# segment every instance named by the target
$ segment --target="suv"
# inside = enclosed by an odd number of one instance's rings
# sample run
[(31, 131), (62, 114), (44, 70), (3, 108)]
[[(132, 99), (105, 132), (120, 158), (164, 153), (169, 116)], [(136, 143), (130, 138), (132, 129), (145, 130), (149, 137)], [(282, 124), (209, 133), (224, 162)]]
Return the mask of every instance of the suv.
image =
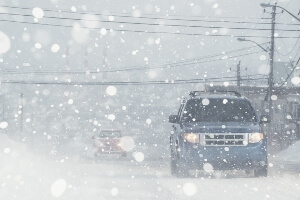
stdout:
[(244, 170), (253, 170), (256, 177), (261, 176), (267, 176), (268, 163), (267, 154), (267, 145), (266, 136), (262, 130), (262, 124), (270, 122), (269, 116), (263, 114), (259, 120), (249, 100), (238, 92), (232, 91), (215, 91), (211, 92), (201, 91), (191, 91), (189, 99), (185, 98), (181, 104), (177, 115), (170, 115), (169, 122), (174, 123), (170, 138), (171, 160), (171, 174), (180, 177), (188, 177), (190, 170), (203, 170), (210, 173), (214, 170), (231, 170), (235, 169)]

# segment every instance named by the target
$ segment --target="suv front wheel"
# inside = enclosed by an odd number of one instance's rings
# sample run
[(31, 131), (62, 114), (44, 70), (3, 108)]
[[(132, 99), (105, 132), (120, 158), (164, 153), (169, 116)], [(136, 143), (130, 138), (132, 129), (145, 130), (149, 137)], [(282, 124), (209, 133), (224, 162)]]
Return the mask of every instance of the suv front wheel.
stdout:
[(182, 161), (182, 159), (181, 159), (179, 154), (177, 153), (175, 162), (174, 171), (177, 178), (185, 178), (189, 177), (189, 171), (185, 166), (185, 165)]
[(254, 170), (254, 176), (257, 177), (267, 177), (268, 173), (267, 165), (263, 167), (264, 168)]
[(176, 175), (177, 167), (176, 159), (172, 152), (171, 153), (171, 161), (170, 165), (171, 175)]
[[(184, 163), (182, 161), (178, 152), (178, 146), (179, 148), (178, 141), (175, 142), (175, 144), (172, 144), (172, 140), (170, 140), (171, 157), (170, 164), (171, 175), (174, 175), (179, 178), (184, 178), (189, 177), (189, 172), (186, 168)], [(174, 145), (176, 146), (173, 146)]]

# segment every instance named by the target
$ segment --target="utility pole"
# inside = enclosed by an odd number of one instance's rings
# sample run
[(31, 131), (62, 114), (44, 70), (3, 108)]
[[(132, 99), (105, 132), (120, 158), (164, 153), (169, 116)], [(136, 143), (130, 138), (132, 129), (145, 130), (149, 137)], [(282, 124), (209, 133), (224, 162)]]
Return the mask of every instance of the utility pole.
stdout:
[(270, 58), (270, 70), (269, 77), (268, 82), (269, 80), (268, 97), (269, 105), (268, 107), (271, 120), (270, 133), (268, 134), (270, 137), (271, 140), (272, 135), (274, 132), (274, 127), (273, 127), (275, 123), (274, 124), (273, 113), (273, 104), (272, 100), (273, 90), (273, 75), (274, 55), (274, 49), (275, 39), (274, 41), (275, 26), (276, 8), (280, 8), (285, 11), (290, 15), (300, 22), (300, 19), (284, 8), (280, 6), (279, 5), (278, 7), (276, 2), (274, 5), (262, 3), (260, 5), (265, 8), (267, 7), (271, 7), (272, 8), (271, 29), (271, 40), (269, 56)]
[(269, 88), (268, 92), (269, 100), (269, 110), (271, 118), (272, 120), (272, 111), (271, 113), (272, 107), (272, 98), (271, 100), (273, 89), (273, 74), (274, 56), (274, 46), (275, 40), (274, 42), (275, 25), (276, 9), (277, 7), (280, 8), (285, 11), (294, 18), (298, 21), (300, 22), (300, 19), (296, 16), (284, 8), (280, 6), (276, 5), (278, 4), (276, 2), (274, 5), (262, 3), (260, 5), (265, 8), (268, 7), (272, 7), (272, 11), (271, 32), (271, 43), (269, 55), (270, 57), (270, 64), (269, 83)]
[(240, 66), (241, 62), (240, 60), (237, 66), (237, 87), (239, 93), (240, 91), (240, 85), (241, 79), (240, 70)]
[[(270, 65), (269, 82), (269, 89), (268, 94), (269, 98), (269, 113), (272, 121), (273, 119), (273, 105), (272, 101), (273, 87), (273, 77), (274, 55), (275, 37), (274, 39), (275, 30), (275, 26), (276, 8), (276, 4), (277, 4), (276, 2), (274, 6), (272, 6), (272, 11), (271, 32), (271, 36), (270, 53), (269, 51), (270, 57)], [(271, 130), (273, 130), (272, 127)]]
[(269, 76), (268, 81), (268, 110), (271, 122), (270, 125), (269, 134), (268, 132), (267, 136), (271, 141), (274, 131), (274, 126), (273, 109), (272, 94), (273, 96), (273, 77), (274, 59), (274, 52), (275, 40), (274, 36), (275, 32), (275, 25), (276, 9), (276, 5), (278, 3), (275, 3), (275, 5), (270, 6), (272, 7), (271, 30), (271, 41), (269, 54), (270, 68)]

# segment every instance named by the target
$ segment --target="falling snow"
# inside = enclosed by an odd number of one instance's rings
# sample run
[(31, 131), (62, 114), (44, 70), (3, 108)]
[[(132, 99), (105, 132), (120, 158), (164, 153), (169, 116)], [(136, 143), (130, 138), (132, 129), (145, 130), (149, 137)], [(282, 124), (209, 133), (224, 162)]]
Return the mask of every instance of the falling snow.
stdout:
[(0, 44), (1, 42), (0, 49), (0, 54), (4, 54), (4, 53), (8, 52), (11, 47), (11, 42), (9, 38), (4, 32), (0, 31)]
[(44, 12), (41, 8), (37, 7), (35, 7), (34, 9), (33, 7), (32, 14), (35, 18), (40, 19), (44, 17)]
[[(299, 13), (300, 1), (282, 0), (275, 2), (247, 1), (220, 1), (216, 0), (194, 1), (111, 1), (64, 1), (54, 0), (32, 3), (20, 0), (4, 1), (0, 5), (0, 189), (0, 199), (64, 199), (68, 200), (95, 199), (270, 199), (278, 200), (285, 199), (295, 200), (299, 198), (300, 184), (300, 142), (300, 114)], [(198, 100), (192, 107), (187, 103), (190, 99)], [(276, 23), (272, 34), (272, 17)], [(267, 169), (267, 173), (255, 169)], [(276, 11), (272, 16), (272, 11), (276, 6)], [(267, 177), (256, 177), (262, 174)], [(194, 97), (192, 91), (197, 91)]]

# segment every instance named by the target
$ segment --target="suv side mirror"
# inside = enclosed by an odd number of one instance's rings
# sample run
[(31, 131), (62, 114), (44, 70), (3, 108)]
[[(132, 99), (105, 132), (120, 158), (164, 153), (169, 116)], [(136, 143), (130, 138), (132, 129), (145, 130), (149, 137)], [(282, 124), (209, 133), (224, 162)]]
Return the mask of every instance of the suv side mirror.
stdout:
[(260, 118), (260, 124), (266, 123), (270, 123), (271, 121), (271, 119), (269, 115), (261, 115)]
[(179, 121), (178, 115), (170, 115), (169, 118), (169, 122), (172, 123), (178, 123)]

